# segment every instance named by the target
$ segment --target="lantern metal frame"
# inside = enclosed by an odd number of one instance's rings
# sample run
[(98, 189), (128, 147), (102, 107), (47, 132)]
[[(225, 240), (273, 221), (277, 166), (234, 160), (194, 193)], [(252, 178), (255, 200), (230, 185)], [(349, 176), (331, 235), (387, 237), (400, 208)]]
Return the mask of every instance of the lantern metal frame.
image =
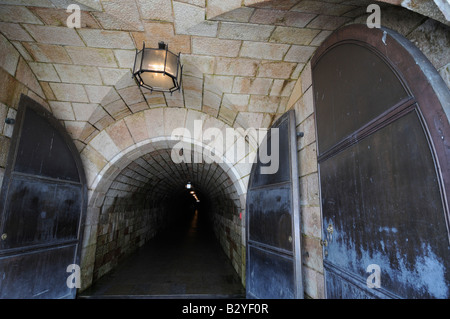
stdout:
[[(146, 48), (144, 41), (142, 50), (136, 49), (136, 53), (135, 58), (133, 69), (133, 77), (140, 88), (141, 87), (148, 89), (152, 92), (154, 91), (159, 92), (173, 93), (181, 89), (182, 77), (182, 73), (183, 67), (180, 61), (180, 53), (176, 54), (168, 50), (168, 45), (162, 41), (158, 43), (158, 48)], [(145, 56), (145, 52), (157, 51), (165, 50), (164, 59), (164, 65), (163, 70), (152, 70), (143, 68), (143, 63)], [(142, 73), (151, 73), (159, 73), (168, 76), (172, 79), (173, 83), (173, 87), (169, 89), (165, 88), (158, 87), (147, 85), (142, 77)], [(176, 73), (174, 76), (166, 71), (167, 63), (167, 57), (169, 53), (176, 57), (177, 62), (176, 69)], [(141, 52), (140, 62), (138, 61), (138, 57)], [(136, 65), (139, 65), (139, 68), (136, 72)]]

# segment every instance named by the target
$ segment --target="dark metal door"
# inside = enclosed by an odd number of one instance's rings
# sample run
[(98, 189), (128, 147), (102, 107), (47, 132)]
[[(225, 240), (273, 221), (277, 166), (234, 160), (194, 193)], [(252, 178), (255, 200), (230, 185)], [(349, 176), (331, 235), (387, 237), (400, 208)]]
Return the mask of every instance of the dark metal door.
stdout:
[(44, 108), (28, 97), (22, 96), (20, 102), (0, 199), (0, 218), (0, 298), (75, 298), (76, 290), (66, 283), (71, 273), (66, 271), (69, 265), (79, 265), (79, 247), (81, 243), (83, 218), (86, 205), (86, 190), (84, 173), (78, 153), (72, 141), (58, 121)]
[(313, 82), (318, 144), (318, 154), (323, 224), (323, 246), (326, 292), (327, 298), (450, 298), (450, 246), (448, 205), (447, 201), (450, 155), (448, 142), (450, 137), (449, 123), (444, 108), (450, 105), (449, 92), (436, 72), (419, 51), (397, 33), (387, 29), (373, 30), (361, 25), (353, 25), (337, 31), (319, 49), (312, 62)]
[[(295, 115), (293, 109), (278, 119), (268, 132), (258, 151), (257, 162), (253, 164), (250, 176), (247, 194), (246, 215), (247, 233), (246, 282), (247, 298), (282, 299), (303, 298), (300, 246), (300, 219), (298, 173), (295, 125)], [(264, 171), (268, 165), (275, 165), (273, 170)], [(267, 156), (272, 157), (270, 162)], [(276, 166), (274, 161), (278, 161)]]

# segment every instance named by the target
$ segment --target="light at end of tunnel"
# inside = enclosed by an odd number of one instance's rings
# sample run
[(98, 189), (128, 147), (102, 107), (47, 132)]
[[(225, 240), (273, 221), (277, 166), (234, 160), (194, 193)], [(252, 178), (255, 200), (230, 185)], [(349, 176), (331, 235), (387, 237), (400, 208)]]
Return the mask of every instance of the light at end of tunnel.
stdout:
[(191, 189), (192, 188), (192, 184), (189, 182), (188, 182), (185, 187), (188, 189)]

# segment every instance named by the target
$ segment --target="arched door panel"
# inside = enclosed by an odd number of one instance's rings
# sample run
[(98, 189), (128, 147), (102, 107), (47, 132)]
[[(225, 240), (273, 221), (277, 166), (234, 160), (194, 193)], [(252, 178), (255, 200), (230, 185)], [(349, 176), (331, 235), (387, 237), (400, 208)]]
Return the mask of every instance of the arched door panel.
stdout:
[[(248, 298), (282, 299), (303, 298), (303, 292), (300, 248), (301, 244), (300, 233), (300, 216), (297, 155), (294, 111), (291, 110), (279, 118), (268, 132), (258, 150), (257, 160), (252, 167), (247, 194), (246, 210), (247, 240), (246, 267), (246, 289)], [(279, 162), (274, 171), (264, 172), (264, 168), (268, 165), (261, 156), (270, 155), (272, 160)]]
[(84, 172), (78, 152), (65, 130), (51, 114), (36, 102), (26, 96), (22, 96), (20, 102), (0, 199), (0, 232), (2, 236), (0, 242), (0, 298), (74, 298), (77, 290), (66, 282), (71, 273), (67, 272), (68, 265), (79, 264), (79, 258), (87, 191)]
[(318, 155), (323, 225), (323, 246), (326, 292), (327, 298), (450, 298), (450, 252), (447, 189), (449, 174), (449, 149), (445, 142), (450, 138), (449, 124), (444, 109), (450, 102), (448, 91), (432, 75), (432, 69), (421, 54), (399, 35), (389, 29), (373, 30), (363, 25), (351, 25), (338, 30), (326, 40), (313, 59), (312, 64), (314, 99), (317, 125)]

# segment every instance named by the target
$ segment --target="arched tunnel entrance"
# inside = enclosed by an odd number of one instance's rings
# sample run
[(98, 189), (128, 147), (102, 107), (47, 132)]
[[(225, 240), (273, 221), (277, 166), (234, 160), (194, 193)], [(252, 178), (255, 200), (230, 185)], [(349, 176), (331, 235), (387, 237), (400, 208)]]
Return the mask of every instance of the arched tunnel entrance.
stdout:
[(174, 162), (171, 157), (172, 148), (164, 148), (150, 151), (129, 162), (112, 178), (99, 212), (97, 232), (97, 238), (92, 286), (78, 297), (91, 298), (128, 296), (155, 297), (159, 296), (174, 297), (204, 296), (243, 297), (245, 293), (242, 282), (242, 266), (245, 256), (241, 256), (241, 231), (240, 218), (241, 206), (238, 192), (225, 170), (217, 163)]

